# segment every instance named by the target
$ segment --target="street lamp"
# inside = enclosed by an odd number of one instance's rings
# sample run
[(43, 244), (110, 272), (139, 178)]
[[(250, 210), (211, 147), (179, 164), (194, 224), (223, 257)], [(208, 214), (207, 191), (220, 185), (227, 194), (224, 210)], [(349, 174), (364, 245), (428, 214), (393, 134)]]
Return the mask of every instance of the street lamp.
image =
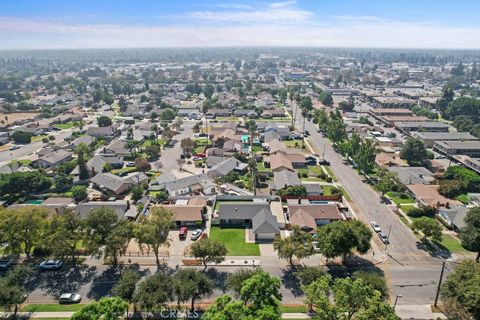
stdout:
[(404, 297), (400, 294), (396, 296), (393, 308), (395, 310), (398, 300), (398, 299)]

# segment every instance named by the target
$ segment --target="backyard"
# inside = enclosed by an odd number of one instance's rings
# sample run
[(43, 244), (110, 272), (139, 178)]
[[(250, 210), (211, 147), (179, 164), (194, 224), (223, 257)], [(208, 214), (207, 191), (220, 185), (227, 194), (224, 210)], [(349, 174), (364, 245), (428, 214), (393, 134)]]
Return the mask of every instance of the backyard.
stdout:
[(259, 256), (260, 254), (259, 245), (255, 243), (245, 243), (245, 228), (226, 228), (222, 227), (212, 226), (210, 233), (210, 239), (219, 241), (225, 244), (229, 256)]

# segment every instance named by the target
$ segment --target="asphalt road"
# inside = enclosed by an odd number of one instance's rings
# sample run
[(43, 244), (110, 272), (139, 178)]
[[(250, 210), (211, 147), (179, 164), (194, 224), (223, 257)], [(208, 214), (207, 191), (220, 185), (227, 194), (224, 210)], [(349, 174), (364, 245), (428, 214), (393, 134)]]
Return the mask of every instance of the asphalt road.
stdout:
[[(433, 303), (441, 268), (442, 258), (431, 256), (429, 252), (423, 249), (421, 244), (411, 230), (403, 224), (393, 211), (387, 205), (380, 203), (380, 196), (367, 184), (362, 182), (361, 176), (353, 169), (343, 163), (343, 159), (333, 148), (327, 139), (317, 132), (317, 126), (307, 120), (305, 128), (312, 134), (308, 139), (315, 152), (321, 156), (324, 152), (326, 160), (330, 161), (331, 167), (340, 183), (351, 197), (357, 217), (365, 222), (376, 221), (387, 235), (391, 226), (390, 244), (386, 250), (390, 258), (381, 266), (390, 285), (392, 297), (403, 295), (398, 304), (426, 304)], [(376, 236), (374, 242), (374, 250), (385, 252), (385, 247)], [(301, 128), (304, 120), (298, 112), (297, 127)]]

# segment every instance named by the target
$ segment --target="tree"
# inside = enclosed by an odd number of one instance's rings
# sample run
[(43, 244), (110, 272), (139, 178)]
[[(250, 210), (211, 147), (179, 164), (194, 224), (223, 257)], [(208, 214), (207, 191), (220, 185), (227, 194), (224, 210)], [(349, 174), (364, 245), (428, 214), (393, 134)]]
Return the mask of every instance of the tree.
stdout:
[(451, 274), (449, 274), (441, 289), (441, 294), (443, 299), (451, 299), (467, 311), (471, 315), (471, 319), (480, 319), (480, 295), (478, 294), (480, 285), (480, 264), (472, 260), (464, 260), (454, 270)]
[(320, 266), (303, 266), (295, 272), (295, 276), (299, 281), (302, 286), (306, 286), (314, 282), (325, 274), (325, 270)]
[(132, 199), (135, 201), (136, 201), (140, 200), (143, 196), (144, 192), (144, 187), (143, 189), (142, 185), (134, 185), (131, 190), (132, 195)]
[(292, 234), (288, 237), (283, 238), (279, 237), (276, 237), (273, 243), (273, 248), (277, 253), (279, 257), (284, 259), (288, 259), (289, 263), (293, 264), (292, 260), (294, 256), (300, 259), (307, 257), (313, 254), (313, 249), (311, 235), (303, 231), (297, 226), (294, 226)]
[(409, 138), (402, 147), (400, 155), (401, 158), (407, 161), (410, 166), (421, 166), (428, 157), (427, 152), (425, 146), (421, 140), (417, 138)]
[(102, 115), (97, 118), (97, 123), (99, 127), (107, 127), (112, 125), (112, 120), (107, 116)]
[(464, 182), (466, 185), (467, 190), (471, 192), (475, 192), (480, 191), (480, 175), (472, 170), (461, 166), (449, 166), (446, 170), (443, 177), (450, 180), (458, 180)]
[(173, 226), (173, 213), (170, 211), (162, 207), (154, 207), (150, 212), (149, 216), (144, 216), (140, 217), (138, 222), (135, 226), (134, 234), (141, 249), (144, 250), (152, 250), (155, 255), (157, 267), (160, 267), (159, 254), (159, 250), (161, 246), (170, 246), (171, 239), (168, 236), (169, 231)]
[(464, 181), (460, 180), (441, 180), (439, 184), (438, 191), (440, 194), (448, 198), (454, 198), (468, 190), (466, 183)]
[(327, 112), (326, 113), (325, 109), (320, 109), (316, 114), (316, 120), (318, 124), (319, 128), (320, 131), (325, 132), (326, 132), (329, 120), (329, 118)]
[(272, 276), (266, 272), (262, 271), (259, 271), (244, 281), (240, 294), (240, 298), (244, 303), (244, 305), (248, 305), (254, 309), (260, 309), (271, 306), (278, 307), (280, 300), (281, 302), (282, 296), (280, 293), (281, 282), (279, 278)]
[(331, 94), (327, 92), (323, 92), (319, 95), (319, 99), (324, 105), (329, 106), (333, 105), (333, 98)]
[(471, 118), (475, 122), (480, 119), (480, 100), (473, 98), (465, 97), (461, 97), (456, 99), (449, 103), (443, 114), (446, 119), (453, 119), (458, 116), (467, 116)]
[(387, 320), (399, 319), (390, 305), (382, 299), (380, 292), (369, 285), (362, 279), (343, 278), (339, 278), (332, 281), (331, 275), (325, 275), (309, 285), (305, 287), (306, 303), (310, 308), (315, 310), (312, 319), (320, 320), (335, 319), (352, 319), (365, 320), (370, 319)]
[(307, 96), (303, 96), (300, 101), (300, 107), (303, 109), (307, 110), (311, 110), (313, 107), (313, 106), (312, 102), (311, 97)]
[(76, 185), (78, 186), (73, 186), (71, 189), (73, 199), (78, 203), (82, 201), (87, 198), (88, 195), (86, 190), (86, 186), (80, 185)]
[(423, 233), (423, 237), (422, 241), (425, 242), (429, 238), (439, 242), (442, 240), (442, 226), (435, 220), (431, 218), (427, 217), (421, 217), (414, 220), (411, 227), (414, 232), (419, 231)]
[(79, 170), (79, 179), (82, 180), (86, 180), (89, 178), (89, 174), (86, 166), (86, 162), (84, 158), (84, 153), (82, 150), (79, 150), (78, 154), (77, 152), (77, 163)]
[(120, 279), (116, 283), (112, 289), (112, 293), (113, 295), (131, 303), (133, 300), (134, 295), (137, 283), (140, 279), (140, 275), (135, 271), (131, 270), (127, 270), (122, 273)]
[(169, 108), (165, 109), (164, 109), (160, 117), (162, 121), (170, 121), (174, 119), (175, 119), (176, 115), (175, 111), (173, 109)]
[(134, 162), (135, 164), (136, 169), (143, 172), (151, 170), (151, 166), (149, 162), (146, 159), (142, 158), (136, 158)]
[(33, 171), (29, 172), (17, 172), (9, 174), (4, 174), (0, 175), (0, 192), (2, 196), (8, 195), (12, 195), (25, 196), (30, 195), (47, 190), (51, 187), (51, 180), (45, 175), (39, 171)]
[(303, 197), (307, 196), (307, 192), (305, 186), (301, 185), (297, 186), (288, 186), (285, 188), (281, 189), (277, 191), (277, 194), (281, 196), (292, 196)]
[(110, 234), (113, 227), (117, 224), (119, 219), (115, 210), (107, 207), (101, 207), (92, 210), (86, 217), (84, 220), (85, 228), (85, 244), (89, 251), (93, 254), (100, 255), (101, 251), (101, 248), (107, 244), (107, 239)]
[(6, 253), (17, 254), (22, 252), (30, 259), (33, 248), (42, 244), (44, 239), (43, 236), (47, 226), (48, 211), (42, 208), (38, 208), (34, 206), (29, 206), (16, 209), (6, 209), (0, 212), (0, 241), (4, 246), (2, 250)]
[(362, 279), (366, 285), (368, 285), (374, 289), (380, 292), (383, 299), (388, 299), (388, 293), (389, 289), (387, 283), (385, 279), (379, 272), (371, 271), (364, 271), (360, 270), (356, 271), (352, 274), (352, 279), (356, 280), (357, 279)]
[(317, 240), (320, 248), (320, 252), (328, 259), (329, 259), (341, 256), (345, 258), (353, 253), (353, 248), (360, 253), (366, 253), (370, 248), (370, 241), (373, 233), (370, 230), (363, 222), (356, 220), (351, 221), (345, 222), (341, 221), (333, 222), (318, 228), (318, 235)]
[(0, 306), (6, 311), (13, 311), (13, 318), (15, 319), (21, 303), (25, 302), (26, 292), (25, 287), (32, 279), (34, 275), (34, 271), (29, 267), (24, 265), (20, 265), (8, 271), (0, 280)]
[(160, 152), (160, 146), (155, 144), (154, 144), (144, 148), (144, 151), (147, 155), (150, 160), (153, 160), (158, 159), (158, 156)]
[(94, 320), (98, 319), (111, 320), (123, 319), (123, 318), (128, 307), (128, 303), (122, 299), (117, 297), (109, 298), (105, 297), (97, 301), (91, 302), (83, 307), (72, 315), (71, 320)]
[(61, 214), (53, 216), (49, 224), (47, 233), (48, 237), (48, 248), (51, 249), (53, 255), (58, 258), (63, 258), (70, 257), (71, 261), (76, 261), (78, 244), (84, 238), (82, 221), (79, 216), (72, 210), (67, 210)]
[(476, 262), (479, 262), (480, 256), (480, 208), (476, 207), (469, 210), (464, 220), (465, 226), (461, 229), (460, 234), (461, 243), (463, 247), (470, 251), (477, 252)]
[(377, 151), (374, 142), (370, 140), (363, 139), (359, 146), (358, 150), (354, 156), (354, 160), (360, 170), (368, 174), (372, 172), (375, 167), (375, 160)]
[(154, 311), (158, 310), (162, 307), (167, 307), (168, 302), (172, 301), (173, 295), (173, 279), (170, 275), (163, 272), (157, 272), (157, 273), (140, 282), (133, 298), (135, 309), (139, 308), (143, 311)]
[(191, 255), (198, 259), (201, 259), (204, 266), (204, 272), (207, 268), (207, 263), (219, 263), (225, 260), (225, 256), (227, 255), (227, 250), (225, 245), (221, 242), (215, 240), (211, 240), (207, 238), (205, 238), (193, 243), (191, 247)]
[(195, 144), (193, 140), (190, 138), (188, 137), (181, 140), (180, 146), (182, 150), (184, 155), (186, 154), (190, 154), (192, 153), (194, 148), (195, 148)]
[(53, 180), (55, 184), (55, 189), (59, 192), (61, 192), (69, 188), (73, 183), (73, 179), (72, 177), (68, 175), (63, 173), (58, 173), (53, 179)]
[(256, 273), (261, 271), (261, 269), (256, 268), (254, 269), (240, 269), (236, 271), (233, 273), (229, 274), (228, 279), (227, 277), (226, 287), (234, 292), (235, 297), (238, 298), (240, 295), (241, 290), (245, 281), (251, 277)]
[(133, 236), (133, 222), (126, 220), (121, 220), (113, 227), (107, 237), (105, 242), (104, 255), (104, 259), (109, 260), (115, 267), (118, 263), (118, 256), (125, 254), (128, 244)]
[(190, 309), (193, 311), (195, 306), (195, 301), (203, 297), (210, 296), (213, 292), (213, 283), (204, 273), (192, 268), (187, 268), (183, 269), (179, 269), (174, 276), (174, 290), (177, 300), (178, 306), (182, 302), (191, 301)]
[(379, 180), (375, 186), (374, 187), (377, 191), (381, 191), (382, 195), (390, 191), (398, 192), (403, 191), (405, 187), (403, 185), (400, 181), (396, 173), (391, 172), (387, 170), (382, 170), (378, 172)]
[(213, 94), (215, 89), (213, 85), (209, 83), (203, 88), (203, 93), (207, 99), (211, 99), (211, 98)]
[(339, 103), (339, 107), (342, 111), (347, 112), (351, 112), (353, 111), (355, 107), (354, 99), (351, 95), (346, 101), (343, 101)]
[(31, 143), (32, 134), (28, 132), (25, 132), (17, 130), (11, 136), (15, 143), (20, 144), (27, 144)]
[(333, 118), (331, 116), (326, 129), (327, 136), (334, 144), (335, 146), (339, 144), (339, 143), (347, 138), (346, 128), (344, 123), (342, 119), (337, 117)]

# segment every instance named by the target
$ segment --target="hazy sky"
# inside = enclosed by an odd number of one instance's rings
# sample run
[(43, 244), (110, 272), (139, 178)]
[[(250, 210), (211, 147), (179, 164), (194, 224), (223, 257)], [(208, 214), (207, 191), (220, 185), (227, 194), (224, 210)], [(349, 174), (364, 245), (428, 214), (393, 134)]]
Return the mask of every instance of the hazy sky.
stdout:
[(350, 47), (424, 48), (471, 48), (480, 49), (480, 0), (306, 0), (275, 2), (267, 1), (239, 1), (104, 0), (0, 0), (0, 49), (35, 48), (107, 48), (130, 47), (180, 47), (251, 46), (295, 46)]

